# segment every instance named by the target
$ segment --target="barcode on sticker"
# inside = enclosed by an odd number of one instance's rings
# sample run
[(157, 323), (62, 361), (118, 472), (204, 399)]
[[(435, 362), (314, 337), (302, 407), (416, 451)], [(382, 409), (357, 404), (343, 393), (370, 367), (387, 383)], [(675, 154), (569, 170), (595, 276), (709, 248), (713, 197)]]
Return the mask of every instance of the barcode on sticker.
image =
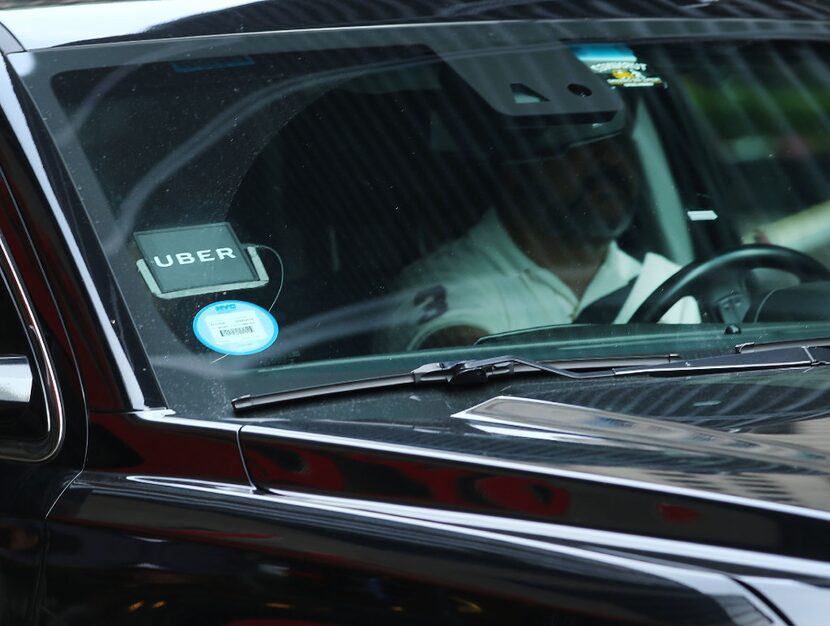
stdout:
[(269, 340), (271, 333), (264, 325), (256, 310), (247, 310), (241, 303), (237, 303), (234, 308), (217, 310), (203, 316), (205, 331), (209, 334), (212, 344), (221, 348), (242, 352), (257, 346)]
[(245, 327), (240, 327), (224, 329), (220, 329), (219, 332), (220, 336), (224, 337), (233, 336), (237, 336), (251, 334), (255, 332), (252, 326), (243, 326)]

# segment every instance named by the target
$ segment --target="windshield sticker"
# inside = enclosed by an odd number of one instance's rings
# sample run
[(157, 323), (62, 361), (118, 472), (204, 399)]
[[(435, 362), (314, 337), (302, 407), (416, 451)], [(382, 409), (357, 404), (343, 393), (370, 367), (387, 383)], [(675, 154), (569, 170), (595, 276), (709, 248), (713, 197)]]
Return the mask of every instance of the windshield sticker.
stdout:
[(688, 210), (687, 213), (688, 219), (691, 221), (715, 221), (718, 217), (716, 212), (712, 210)]
[(196, 338), (209, 349), (222, 354), (236, 356), (250, 355), (264, 351), (274, 343), (279, 333), (278, 323), (270, 312), (255, 304), (237, 300), (227, 300), (211, 304), (203, 308), (194, 318), (193, 329)]
[(603, 77), (609, 85), (622, 88), (664, 86), (664, 81), (656, 76), (650, 76), (647, 64), (640, 61), (629, 47), (623, 45), (613, 44), (586, 44), (571, 46), (572, 52), (595, 73)]
[(138, 269), (153, 294), (161, 298), (172, 298), (219, 292), (234, 289), (260, 287), (268, 283), (269, 278), (254, 246), (244, 247), (239, 241), (228, 222), (139, 232), (133, 235), (142, 257), (137, 263)]
[(576, 55), (579, 60), (589, 65), (594, 63), (609, 62), (636, 62), (638, 59), (632, 50), (627, 46), (619, 44), (578, 44), (570, 46), (571, 51)]

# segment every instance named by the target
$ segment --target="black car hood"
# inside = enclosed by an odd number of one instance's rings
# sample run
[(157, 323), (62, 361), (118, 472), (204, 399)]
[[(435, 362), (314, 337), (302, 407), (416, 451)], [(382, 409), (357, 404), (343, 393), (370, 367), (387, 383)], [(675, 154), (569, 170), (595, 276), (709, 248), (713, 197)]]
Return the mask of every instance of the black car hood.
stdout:
[(667, 494), (694, 494), (764, 507), (793, 508), (823, 516), (830, 512), (830, 418), (827, 370), (820, 368), (668, 378), (644, 377), (573, 382), (540, 377), (461, 391), (437, 389), (397, 392), (329, 401), (324, 412), (319, 403), (281, 409), (278, 422), (270, 418), (247, 420), (242, 434), (267, 438), (267, 432), (340, 446), (395, 450), (393, 454), (413, 452), (424, 458), (458, 458), (469, 464), (509, 463), (533, 473), (579, 476), (614, 484), (652, 488)]
[[(830, 489), (826, 489), (830, 475), (830, 417), (820, 417), (792, 422), (786, 427), (751, 429), (719, 429), (691, 424), (686, 422), (635, 416), (549, 401), (505, 396), (498, 396), (454, 415), (472, 427), (498, 436), (562, 443), (590, 451), (567, 465), (573, 470), (676, 487), (698, 489), (719, 494), (830, 511)], [(627, 457), (631, 462), (621, 463)]]

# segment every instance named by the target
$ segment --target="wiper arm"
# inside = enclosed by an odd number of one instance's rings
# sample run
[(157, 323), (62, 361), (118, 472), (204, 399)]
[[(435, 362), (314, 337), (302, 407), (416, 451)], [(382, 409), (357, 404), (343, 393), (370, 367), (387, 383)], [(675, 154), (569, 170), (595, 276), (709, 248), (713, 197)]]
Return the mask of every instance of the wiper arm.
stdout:
[[(468, 385), (485, 383), (490, 377), (532, 371), (545, 372), (564, 377), (578, 379), (607, 377), (613, 374), (613, 370), (608, 370), (608, 365), (604, 363), (601, 371), (582, 372), (549, 363), (508, 355), (491, 358), (444, 363), (428, 363), (410, 372), (415, 383), (442, 382), (452, 385)], [(586, 362), (592, 364), (595, 369), (598, 362)]]
[[(558, 363), (536, 361), (508, 355), (483, 359), (424, 364), (408, 373), (335, 383), (258, 395), (245, 395), (232, 400), (233, 409), (238, 412), (295, 401), (348, 393), (410, 385), (443, 384), (453, 386), (473, 385), (486, 383), (490, 378), (537, 371), (574, 379), (601, 378), (615, 376), (615, 368), (633, 363), (656, 364), (669, 364), (678, 355), (669, 355), (661, 357), (631, 357), (619, 359), (595, 359)], [(589, 369), (593, 371), (575, 371)]]
[(796, 367), (806, 367), (830, 364), (830, 347), (801, 346), (776, 348), (759, 351), (744, 351), (742, 346), (736, 346), (734, 353), (684, 360), (673, 354), (660, 357), (637, 357), (621, 359), (593, 359), (563, 363), (536, 361), (509, 355), (474, 360), (427, 363), (408, 373), (341, 382), (258, 395), (245, 395), (232, 400), (234, 411), (239, 412), (296, 401), (363, 391), (411, 385), (440, 384), (454, 386), (483, 384), (496, 377), (533, 372), (541, 372), (571, 379), (592, 379), (634, 375), (683, 375)]
[(643, 366), (637, 366), (615, 369), (614, 376), (643, 374), (658, 375), (680, 375), (714, 373), (722, 372), (818, 366), (830, 364), (830, 347), (816, 346), (791, 346), (754, 351), (744, 350), (749, 344), (735, 346), (735, 353)]

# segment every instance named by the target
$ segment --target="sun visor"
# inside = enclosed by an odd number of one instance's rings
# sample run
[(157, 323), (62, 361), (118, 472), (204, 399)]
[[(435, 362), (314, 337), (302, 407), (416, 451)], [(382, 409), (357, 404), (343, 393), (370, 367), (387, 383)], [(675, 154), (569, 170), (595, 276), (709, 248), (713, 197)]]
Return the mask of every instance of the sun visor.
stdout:
[(557, 117), (561, 123), (587, 123), (608, 121), (625, 108), (619, 94), (600, 76), (593, 71), (566, 45), (546, 45), (538, 50), (529, 45), (518, 48), (492, 48), (465, 52), (437, 51), (447, 64), (488, 104), (497, 112), (513, 119), (513, 123), (521, 123), (521, 118)]

